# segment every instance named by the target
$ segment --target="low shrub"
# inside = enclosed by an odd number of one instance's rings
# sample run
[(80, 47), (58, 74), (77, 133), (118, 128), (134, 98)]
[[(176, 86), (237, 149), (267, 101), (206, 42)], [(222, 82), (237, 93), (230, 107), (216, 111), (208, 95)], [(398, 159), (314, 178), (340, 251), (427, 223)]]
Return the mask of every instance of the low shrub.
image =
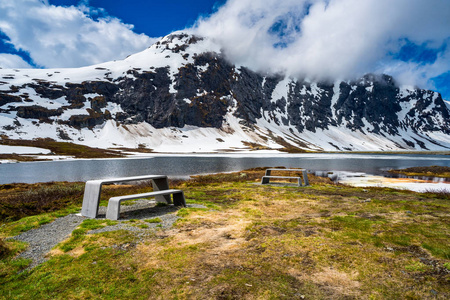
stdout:
[(425, 193), (435, 198), (442, 199), (450, 200), (450, 191), (445, 189), (427, 189), (426, 188)]
[(81, 204), (84, 188), (83, 184), (63, 183), (50, 183), (46, 184), (32, 186), (25, 190), (18, 192), (11, 192), (4, 197), (0, 198), (0, 221), (13, 221), (28, 216), (35, 215), (47, 212), (52, 212), (69, 206), (73, 204)]
[(0, 259), (1, 259), (7, 256), (10, 252), (10, 250), (4, 242), (3, 239), (0, 238)]

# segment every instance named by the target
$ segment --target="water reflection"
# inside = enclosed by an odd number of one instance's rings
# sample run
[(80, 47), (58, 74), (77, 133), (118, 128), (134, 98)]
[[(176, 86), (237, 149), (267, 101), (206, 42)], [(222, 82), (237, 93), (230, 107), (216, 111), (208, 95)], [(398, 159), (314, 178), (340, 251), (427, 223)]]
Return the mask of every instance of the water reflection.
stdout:
[(312, 171), (329, 170), (355, 172), (362, 172), (375, 175), (383, 175), (384, 170), (433, 165), (450, 166), (450, 157), (443, 155), (386, 155), (380, 154), (376, 155), (364, 154), (291, 154), (259, 155), (214, 155), (156, 155), (148, 158), (85, 160), (0, 164), (0, 184), (19, 182), (29, 183), (55, 181), (83, 181), (111, 177), (134, 176), (149, 174), (165, 174), (172, 177), (181, 178), (189, 177), (190, 175), (237, 171), (250, 168), (283, 166), (289, 168), (305, 168)]

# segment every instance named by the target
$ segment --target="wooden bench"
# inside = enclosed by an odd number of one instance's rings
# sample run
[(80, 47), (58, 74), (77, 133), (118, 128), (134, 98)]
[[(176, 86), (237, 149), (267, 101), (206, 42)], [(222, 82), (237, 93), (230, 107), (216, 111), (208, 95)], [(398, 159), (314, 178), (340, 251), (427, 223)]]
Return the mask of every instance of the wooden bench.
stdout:
[[(266, 184), (270, 183), (270, 179), (296, 179), (298, 182), (298, 186), (308, 186), (309, 184), (307, 173), (306, 169), (283, 169), (269, 168), (271, 169), (266, 169), (265, 175), (262, 177), (261, 184)], [(275, 176), (271, 175), (272, 171), (291, 172), (301, 172), (303, 177), (303, 184), (302, 181), (302, 177), (294, 176)]]
[[(99, 204), (102, 185), (106, 184), (126, 182), (147, 180), (151, 180), (154, 192), (169, 189), (168, 180), (167, 175), (145, 175), (143, 176), (125, 177), (119, 178), (115, 178), (95, 180), (91, 180), (86, 182), (81, 213), (81, 215), (87, 217), (92, 218), (96, 218), (98, 215)], [(160, 202), (164, 201), (170, 204), (171, 202), (170, 194), (159, 194), (155, 196), (156, 201)]]
[(186, 206), (184, 194), (182, 190), (170, 189), (165, 190), (157, 191), (152, 192), (139, 194), (120, 196), (110, 198), (108, 204), (107, 208), (106, 217), (108, 219), (114, 220), (118, 220), (120, 216), (120, 202), (122, 201), (135, 199), (155, 197), (162, 196), (169, 196), (173, 193), (173, 202), (175, 206)]

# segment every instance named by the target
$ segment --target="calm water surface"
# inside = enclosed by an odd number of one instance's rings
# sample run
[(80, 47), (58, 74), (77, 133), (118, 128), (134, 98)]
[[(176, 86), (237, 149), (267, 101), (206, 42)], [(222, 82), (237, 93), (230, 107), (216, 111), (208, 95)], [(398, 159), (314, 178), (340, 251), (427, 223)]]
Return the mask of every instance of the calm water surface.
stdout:
[(361, 172), (378, 175), (391, 168), (396, 169), (417, 166), (429, 166), (433, 165), (450, 166), (450, 156), (442, 155), (414, 155), (410, 154), (404, 155), (380, 154), (376, 155), (370, 154), (269, 154), (209, 154), (207, 155), (157, 155), (145, 158), (108, 159), (96, 160), (82, 160), (39, 162), (0, 164), (0, 184), (17, 182), (26, 183), (57, 181), (82, 181), (112, 177), (133, 176), (151, 174), (163, 174), (175, 178), (185, 178), (190, 175), (237, 171), (257, 167), (270, 167), (281, 166), (295, 168), (304, 168), (314, 171), (330, 170), (335, 171)]

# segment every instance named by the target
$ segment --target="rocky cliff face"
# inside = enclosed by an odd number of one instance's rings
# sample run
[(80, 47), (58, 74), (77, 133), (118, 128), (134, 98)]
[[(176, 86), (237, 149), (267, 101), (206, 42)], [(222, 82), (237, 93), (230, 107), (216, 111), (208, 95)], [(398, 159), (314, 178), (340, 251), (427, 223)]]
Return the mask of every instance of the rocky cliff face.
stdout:
[[(0, 130), (0, 134), (20, 138), (49, 137), (89, 144), (106, 142), (102, 146), (146, 146), (164, 151), (156, 145), (169, 144), (175, 147), (195, 144), (199, 133), (214, 143), (205, 149), (209, 151), (222, 148), (238, 148), (249, 144), (264, 148), (278, 148), (324, 150), (353, 150), (450, 149), (450, 121), (448, 108), (439, 93), (415, 88), (399, 87), (391, 76), (369, 74), (355, 81), (328, 83), (289, 78), (279, 75), (261, 75), (246, 68), (229, 63), (212, 43), (201, 38), (181, 33), (168, 36), (145, 51), (120, 61), (80, 69), (42, 70), (0, 70)], [(180, 135), (165, 132), (169, 128)], [(118, 143), (113, 143), (114, 129)]]

